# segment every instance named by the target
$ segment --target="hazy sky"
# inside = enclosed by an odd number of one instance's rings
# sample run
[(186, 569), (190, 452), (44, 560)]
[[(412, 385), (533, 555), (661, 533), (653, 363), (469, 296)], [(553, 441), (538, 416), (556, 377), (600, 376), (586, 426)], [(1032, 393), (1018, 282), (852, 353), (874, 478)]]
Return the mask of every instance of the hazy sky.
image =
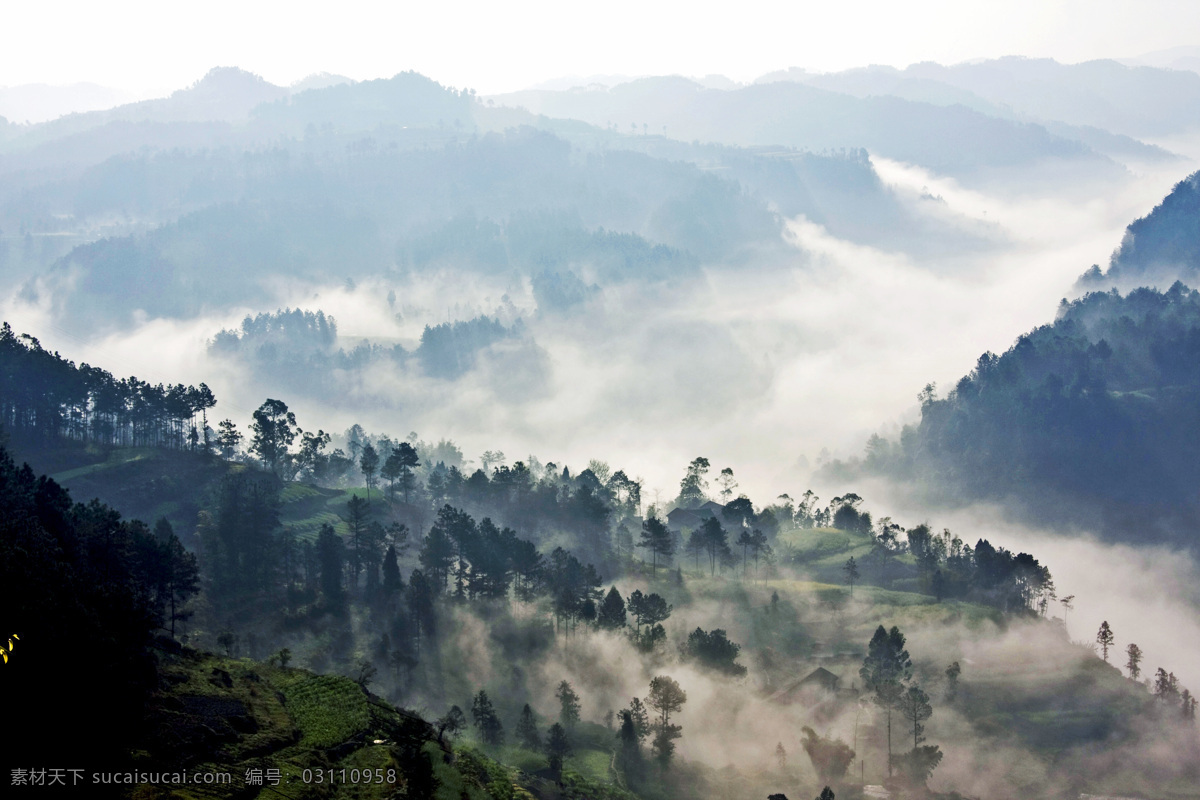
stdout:
[(1189, 0), (971, 0), (849, 0), (815, 3), (612, 0), (588, 5), (532, 0), (389, 4), (349, 0), (335, 4), (246, 0), (164, 3), (159, 0), (41, 0), (35, 4), (9, 1), (0, 13), (0, 87), (36, 82), (56, 84), (89, 81), (143, 93), (181, 87), (201, 77), (211, 66), (240, 66), (284, 85), (317, 71), (337, 72), (358, 79), (381, 77), (412, 68), (445, 84), (488, 93), (518, 89), (556, 76), (604, 73), (701, 75), (718, 72), (742, 81), (788, 65), (827, 71), (874, 63), (901, 66), (926, 59), (946, 63), (1011, 54), (1052, 57), (1067, 63), (1101, 57), (1132, 57), (1151, 51), (1200, 43), (1200, 3)]

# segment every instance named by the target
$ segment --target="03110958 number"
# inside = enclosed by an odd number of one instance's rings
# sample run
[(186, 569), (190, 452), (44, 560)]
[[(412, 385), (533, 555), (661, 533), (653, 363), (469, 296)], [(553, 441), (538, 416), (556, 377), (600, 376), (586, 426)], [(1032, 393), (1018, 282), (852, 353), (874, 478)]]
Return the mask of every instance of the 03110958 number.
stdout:
[(349, 784), (364, 784), (381, 783), (395, 784), (398, 776), (396, 769), (360, 769), (356, 768), (350, 769), (341, 768), (320, 770), (304, 769), (301, 776), (303, 783), (308, 784), (336, 783)]

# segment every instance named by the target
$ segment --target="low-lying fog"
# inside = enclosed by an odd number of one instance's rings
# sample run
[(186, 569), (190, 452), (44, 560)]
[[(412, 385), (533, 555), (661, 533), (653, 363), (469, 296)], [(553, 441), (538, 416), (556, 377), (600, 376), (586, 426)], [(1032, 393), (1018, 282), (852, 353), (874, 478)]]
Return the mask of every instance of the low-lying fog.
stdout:
[[(83, 342), (52, 325), (45, 312), (8, 298), (0, 310), (18, 331), (29, 331), (70, 357), (144, 379), (209, 383), (219, 399), (215, 420), (229, 416), (243, 426), (262, 399), (279, 396), (295, 410), (301, 427), (340, 431), (358, 421), (369, 431), (455, 440), (472, 459), (487, 449), (505, 452), (510, 463), (531, 454), (579, 469), (592, 457), (645, 479), (644, 499), (667, 502), (675, 495), (686, 464), (699, 454), (709, 458), (715, 471), (732, 466), (742, 491), (764, 504), (783, 491), (798, 496), (823, 457), (856, 455), (871, 432), (891, 432), (916, 416), (916, 395), (928, 381), (951, 387), (984, 350), (1004, 351), (1020, 333), (1052, 320), (1058, 303), (1088, 265), (1106, 262), (1128, 223), (1147, 212), (1195, 166), (1182, 160), (1131, 177), (1126, 185), (1102, 190), (1027, 193), (971, 190), (917, 168), (874, 158), (877, 171), (896, 193), (921, 212), (951, 220), (989, 245), (922, 259), (839, 240), (803, 217), (788, 222), (786, 236), (794, 245), (791, 258), (757, 267), (708, 269), (703, 279), (686, 284), (607, 286), (568, 315), (539, 313), (528, 281), (515, 276), (487, 282), (443, 274), (342, 285), (279, 287), (278, 305), (320, 310), (335, 317), (347, 350), (360, 339), (415, 348), (424, 326), (484, 313), (525, 321), (525, 338), (494, 345), (466, 375), (452, 382), (380, 365), (363, 373), (338, 375), (338, 397), (291, 396), (241, 364), (208, 354), (207, 341), (222, 328), (237, 326), (244, 314), (273, 308), (240, 309), (189, 322), (150, 320), (129, 334)], [(1105, 617), (1123, 641), (1135, 631), (1150, 664), (1173, 668), (1187, 686), (1200, 690), (1200, 665), (1186, 643), (1198, 639), (1194, 595), (1177, 589), (1197, 585), (1196, 565), (1177, 558), (1091, 545), (1080, 539), (1048, 541), (1043, 533), (1004, 526), (980, 514), (929, 514), (860, 489), (872, 510), (910, 525), (927, 518), (970, 539), (989, 534), (1012, 549), (1029, 549), (1050, 565), (1061, 593), (1078, 597), (1068, 621), (1073, 637), (1087, 640)]]

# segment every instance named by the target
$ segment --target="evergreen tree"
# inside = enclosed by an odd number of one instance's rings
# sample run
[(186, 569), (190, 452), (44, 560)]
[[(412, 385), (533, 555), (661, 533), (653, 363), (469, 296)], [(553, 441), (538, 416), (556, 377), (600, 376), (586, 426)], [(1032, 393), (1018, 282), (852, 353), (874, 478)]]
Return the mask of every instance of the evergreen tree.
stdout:
[(229, 419), (225, 419), (218, 424), (219, 431), (216, 442), (221, 455), (226, 460), (231, 459), (237, 451), (243, 438), (243, 434), (238, 431), (235, 423)]
[(690, 531), (686, 541), (685, 548), (687, 553), (693, 556), (694, 560), (694, 567), (698, 573), (700, 572), (699, 561), (700, 556), (707, 552), (707, 546), (703, 530), (702, 528), (697, 528)]
[(631, 710), (625, 709), (618, 712), (620, 722), (617, 735), (621, 748), (622, 761), (628, 766), (637, 763), (640, 759), (641, 754), (640, 747), (641, 740), (639, 736), (636, 722)]
[(638, 547), (649, 549), (652, 555), (652, 573), (656, 573), (657, 565), (660, 555), (665, 563), (669, 563), (671, 556), (674, 552), (674, 540), (670, 531), (664, 523), (652, 515), (643, 522), (641, 537)]
[(1156, 699), (1170, 705), (1174, 705), (1177, 700), (1179, 695), (1178, 682), (1176, 676), (1172, 673), (1168, 673), (1161, 667), (1157, 669), (1153, 687), (1153, 692)]
[(564, 680), (557, 687), (556, 696), (560, 703), (560, 721), (566, 730), (572, 730), (580, 719), (580, 698), (568, 681)]
[(605, 597), (598, 611), (597, 620), (599, 627), (609, 630), (620, 630), (625, 628), (627, 621), (626, 605), (618, 590), (613, 585)]
[(684, 655), (699, 662), (708, 668), (720, 671), (732, 676), (741, 676), (746, 674), (747, 670), (745, 666), (735, 663), (741, 649), (739, 645), (729, 640), (724, 629), (715, 629), (709, 633), (698, 627), (689, 636), (683, 648)]
[(846, 579), (850, 586), (851, 597), (853, 597), (853, 592), (854, 586), (860, 575), (857, 563), (852, 555), (843, 567), (843, 571), (846, 575)]
[(415, 642), (419, 653), (422, 637), (432, 638), (435, 632), (436, 617), (434, 600), (439, 590), (438, 585), (430, 581), (422, 570), (414, 569), (410, 576), (407, 597), (409, 614), (416, 630)]
[(331, 442), (331, 436), (320, 429), (317, 433), (305, 432), (301, 433), (301, 442), (299, 450), (295, 458), (297, 466), (301, 472), (306, 474), (314, 480), (324, 473), (328, 458), (323, 452), (324, 448)]
[(481, 741), (485, 744), (497, 746), (503, 744), (504, 738), (503, 726), (485, 690), (480, 690), (473, 700), (472, 709), (472, 715), (475, 725), (479, 731)]
[[(660, 623), (669, 618), (673, 608), (664, 598), (657, 594), (643, 595), (640, 590), (636, 590), (629, 596), (628, 611), (633, 615), (635, 622), (635, 640), (644, 648), (650, 648), (665, 635)], [(647, 630), (644, 634), (641, 626), (646, 626)]]
[(806, 726), (802, 728), (803, 735), (802, 746), (811, 761), (819, 779), (824, 782), (837, 782), (842, 780), (855, 756), (855, 751), (842, 741), (831, 737), (818, 736), (812, 728)]
[(947, 680), (946, 699), (950, 701), (954, 700), (956, 696), (958, 688), (958, 681), (961, 674), (961, 666), (957, 660), (948, 666), (944, 672)]
[(431, 584), (435, 591), (441, 592), (445, 590), (454, 557), (454, 544), (450, 539), (443, 526), (436, 524), (430, 530), (423, 543), (419, 554), (418, 559), (428, 576)]
[(155, 531), (157, 542), (157, 568), (155, 572), (157, 579), (157, 601), (164, 619), (169, 623), (169, 633), (173, 639), (176, 634), (176, 624), (191, 618), (192, 612), (186, 609), (186, 604), (200, 589), (198, 562), (196, 556), (186, 550), (167, 521), (160, 519)]
[(517, 739), (521, 746), (534, 751), (540, 751), (542, 745), (534, 714), (529, 704), (525, 704), (522, 710), (521, 715), (515, 730)]
[(564, 759), (571, 755), (572, 749), (566, 731), (563, 726), (555, 722), (550, 728), (547, 735), (546, 752), (550, 768), (554, 774), (557, 782), (561, 784)]
[(369, 558), (367, 552), (369, 545), (369, 505), (365, 499), (356, 495), (352, 495), (347, 503), (347, 513), (344, 519), (348, 529), (351, 555), (350, 565), (352, 578), (350, 586), (352, 590), (357, 587), (358, 579), (362, 571), (364, 564)]
[(395, 545), (390, 545), (385, 553), (382, 570), (383, 574), (383, 588), (386, 595), (390, 597), (403, 590), (403, 583), (398, 565)]
[(710, 561), (710, 575), (715, 574), (717, 565), (731, 553), (728, 543), (728, 535), (715, 516), (706, 519), (701, 529), (704, 545)]
[(708, 459), (703, 457), (696, 457), (689, 465), (685, 476), (681, 482), (680, 494), (678, 500), (678, 505), (683, 508), (693, 508), (702, 504), (706, 500), (705, 493), (708, 486), (705, 477), (711, 467)]
[(1130, 679), (1136, 681), (1140, 675), (1140, 663), (1143, 658), (1143, 654), (1139, 646), (1135, 643), (1131, 643), (1126, 647), (1127, 659), (1126, 669), (1128, 670)]
[(317, 541), (317, 550), (320, 573), (321, 592), (332, 606), (339, 606), (345, 601), (342, 580), (344, 557), (344, 544), (332, 526), (326, 523), (321, 526)]
[(665, 769), (669, 765), (675, 749), (674, 740), (681, 737), (681, 726), (670, 724), (670, 715), (682, 709), (687, 698), (686, 693), (675, 680), (667, 676), (658, 676), (651, 680), (648, 701), (649, 706), (657, 711), (659, 716), (654, 726), (654, 737), (652, 748), (657, 759)]
[(1102, 657), (1106, 663), (1108, 660), (1108, 654), (1109, 648), (1113, 645), (1115, 638), (1108, 621), (1103, 621), (1097, 633), (1096, 640), (1101, 649)]
[(298, 430), (294, 413), (289, 411), (287, 405), (280, 400), (268, 399), (254, 413), (251, 428), (253, 434), (250, 446), (250, 452), (259, 456), (265, 467), (281, 477), (285, 477), (290, 463), (289, 448), (297, 436)]
[(444, 734), (448, 734), (452, 738), (457, 737), (462, 731), (466, 729), (466, 719), (464, 713), (458, 705), (452, 705), (446, 714), (437, 721), (438, 735), (440, 740)]
[(905, 647), (905, 638), (895, 626), (889, 632), (880, 624), (870, 642), (867, 655), (859, 672), (866, 690), (874, 693), (873, 702), (885, 710), (886, 718), (890, 775), (892, 746), (891, 731), (892, 711), (896, 708), (903, 691), (903, 685), (911, 676), (912, 664)]
[(914, 741), (913, 748), (918, 747), (924, 740), (923, 732), (924, 728), (923, 722), (932, 715), (933, 710), (926, 693), (915, 684), (910, 686), (900, 697), (897, 706), (902, 716), (912, 724)]
[(377, 476), (380, 465), (380, 458), (377, 451), (369, 441), (363, 447), (359, 460), (359, 467), (364, 476), (367, 493), (367, 500), (369, 503), (370, 495), (370, 491), (377, 483)]
[(720, 488), (718, 492), (722, 506), (729, 503), (738, 484), (734, 476), (732, 468), (727, 467), (722, 469), (716, 480)]

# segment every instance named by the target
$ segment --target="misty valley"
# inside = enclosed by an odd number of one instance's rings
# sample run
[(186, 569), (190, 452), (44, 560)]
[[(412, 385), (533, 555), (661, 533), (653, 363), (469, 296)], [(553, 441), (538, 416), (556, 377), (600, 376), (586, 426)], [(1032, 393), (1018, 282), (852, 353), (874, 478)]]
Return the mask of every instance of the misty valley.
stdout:
[[(1008, 800), (1183, 800), (1200, 797), (1200, 495), (1200, 72), (1107, 62), (1004, 58), (947, 66), (773, 72), (749, 83), (659, 75), (484, 96), (410, 72), (366, 82), (323, 73), (286, 87), (226, 66), (165, 97), (0, 126), (0, 679), (10, 732), (4, 752), (6, 793), (155, 798), (435, 798), (439, 800)], [(29, 95), (0, 89), (0, 109)]]

